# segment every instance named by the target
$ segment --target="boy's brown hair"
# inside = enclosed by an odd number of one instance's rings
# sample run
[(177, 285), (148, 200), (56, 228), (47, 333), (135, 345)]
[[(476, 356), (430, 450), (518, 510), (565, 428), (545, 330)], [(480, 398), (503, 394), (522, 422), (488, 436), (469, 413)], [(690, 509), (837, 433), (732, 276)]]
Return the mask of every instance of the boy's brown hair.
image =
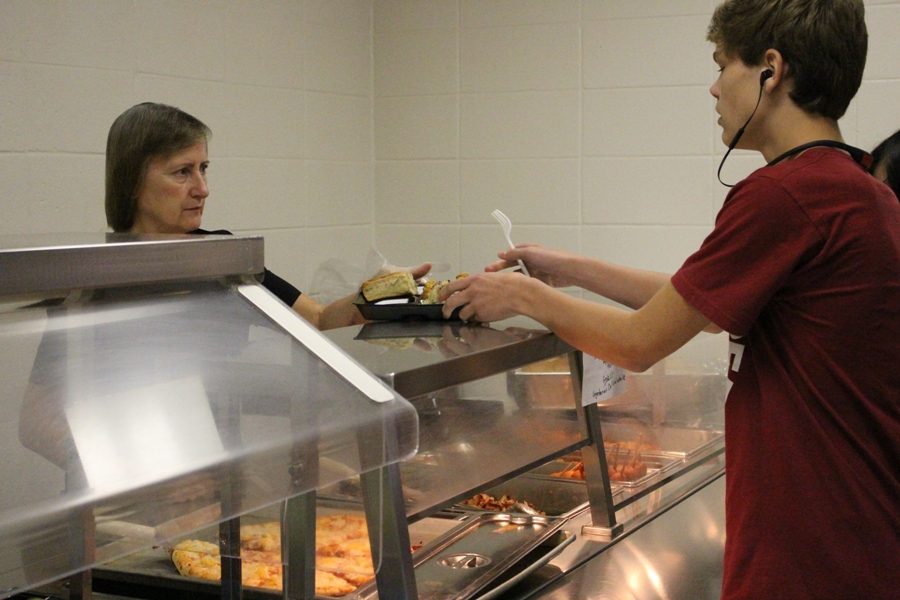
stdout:
[(716, 8), (708, 29), (707, 39), (716, 44), (728, 55), (738, 57), (747, 65), (761, 65), (766, 49), (772, 48), (779, 51), (787, 64), (786, 77), (793, 79), (794, 88), (790, 94), (791, 99), (804, 110), (837, 120), (841, 117), (860, 86), (866, 59), (868, 35), (864, 19), (864, 6), (862, 0), (727, 0)]

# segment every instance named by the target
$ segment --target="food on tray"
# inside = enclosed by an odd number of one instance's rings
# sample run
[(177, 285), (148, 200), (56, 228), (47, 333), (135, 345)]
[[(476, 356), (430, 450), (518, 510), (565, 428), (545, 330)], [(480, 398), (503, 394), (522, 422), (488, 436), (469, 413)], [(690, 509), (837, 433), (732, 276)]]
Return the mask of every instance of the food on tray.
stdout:
[[(619, 482), (628, 481), (634, 481), (646, 475), (648, 471), (647, 465), (641, 459), (641, 452), (634, 445), (629, 449), (620, 447), (618, 443), (605, 444), (607, 455), (607, 469), (610, 480)], [(584, 464), (579, 454), (567, 455), (564, 459), (568, 464), (564, 469), (551, 473), (551, 476), (569, 479), (584, 480)]]
[(610, 480), (615, 481), (633, 481), (639, 479), (647, 474), (647, 467), (640, 457), (640, 452), (637, 450), (625, 451), (620, 451), (617, 446), (612, 453), (611, 459), (607, 450), (607, 463)]
[[(319, 516), (316, 521), (316, 595), (344, 596), (374, 577), (368, 533), (364, 517), (348, 514)], [(275, 589), (282, 589), (281, 534), (280, 525), (276, 522), (241, 525), (242, 583), (247, 586)], [(171, 553), (171, 558), (178, 572), (185, 576), (217, 581), (221, 579), (221, 566), (218, 544), (189, 538), (176, 544)]]
[[(408, 272), (395, 272), (374, 277), (364, 282), (360, 290), (364, 300), (370, 303), (382, 300), (401, 298), (408, 298), (419, 304), (440, 304), (439, 295), (441, 290), (450, 283), (449, 279), (441, 280), (425, 279), (420, 287)], [(456, 275), (456, 279), (467, 277), (469, 273), (462, 272)]]
[(636, 451), (640, 452), (647, 451), (659, 451), (659, 445), (655, 443), (647, 441), (640, 437), (639, 439), (633, 440), (614, 440), (605, 441), (604, 445), (607, 452), (612, 451)]
[(564, 455), (557, 460), (568, 463), (571, 462), (577, 462), (582, 460), (581, 450), (577, 450), (575, 451)]
[(441, 290), (449, 284), (449, 280), (444, 280), (440, 281), (436, 280), (427, 280), (423, 286), (420, 303), (425, 304), (436, 304), (440, 303), (439, 296)]
[(521, 501), (509, 496), (505, 494), (499, 498), (483, 493), (479, 493), (463, 502), (463, 505), (478, 508), (483, 510), (500, 512), (521, 511), (520, 506), (524, 506), (529, 508), (536, 513), (543, 515), (544, 513), (538, 510), (534, 505), (527, 501)]
[(391, 298), (410, 297), (415, 296), (418, 292), (418, 286), (410, 273), (405, 271), (399, 271), (374, 277), (364, 282), (361, 287), (361, 292), (366, 301), (371, 302), (379, 300)]
[(580, 459), (579, 461), (570, 464), (565, 468), (563, 470), (551, 473), (551, 476), (569, 479), (585, 480), (584, 469), (584, 464)]

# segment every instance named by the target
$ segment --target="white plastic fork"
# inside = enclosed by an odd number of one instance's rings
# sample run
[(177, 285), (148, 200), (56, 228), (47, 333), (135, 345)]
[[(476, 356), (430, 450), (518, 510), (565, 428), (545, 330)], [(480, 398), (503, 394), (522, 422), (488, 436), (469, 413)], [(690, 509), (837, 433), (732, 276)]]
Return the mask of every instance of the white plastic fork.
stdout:
[[(516, 248), (511, 239), (511, 234), (512, 224), (510, 219), (499, 209), (494, 209), (491, 214), (494, 219), (500, 224), (504, 235), (510, 249)], [(531, 276), (523, 261), (521, 259), (517, 259), (518, 264), (523, 273), (527, 276)]]

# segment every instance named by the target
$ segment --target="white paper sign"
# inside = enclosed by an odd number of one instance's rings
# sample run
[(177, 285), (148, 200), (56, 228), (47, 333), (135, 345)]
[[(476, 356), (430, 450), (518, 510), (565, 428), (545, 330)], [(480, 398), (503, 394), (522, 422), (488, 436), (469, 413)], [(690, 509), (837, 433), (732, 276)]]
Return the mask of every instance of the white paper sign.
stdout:
[(583, 361), (584, 373), (582, 385), (582, 407), (609, 399), (625, 391), (626, 374), (624, 370), (608, 362), (587, 354), (583, 354)]

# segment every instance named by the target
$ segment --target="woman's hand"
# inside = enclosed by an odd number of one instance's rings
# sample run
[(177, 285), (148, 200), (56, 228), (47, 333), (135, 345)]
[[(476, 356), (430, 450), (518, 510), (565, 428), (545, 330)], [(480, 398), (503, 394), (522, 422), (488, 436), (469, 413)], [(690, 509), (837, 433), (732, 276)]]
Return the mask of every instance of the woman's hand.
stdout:
[(496, 272), (515, 266), (520, 258), (526, 265), (532, 278), (536, 278), (553, 287), (564, 287), (579, 284), (566, 274), (566, 267), (572, 264), (578, 256), (568, 252), (546, 248), (537, 244), (517, 244), (515, 248), (499, 252), (497, 256), (501, 259), (484, 267), (486, 272)]
[(408, 268), (411, 274), (416, 281), (420, 279), (429, 273), (432, 267), (431, 263), (426, 262), (416, 267)]
[(431, 263), (427, 262), (417, 266), (402, 267), (390, 264), (383, 265), (378, 271), (375, 276), (385, 275), (390, 273), (397, 272), (408, 271), (416, 281), (420, 279), (429, 273), (432, 267)]

